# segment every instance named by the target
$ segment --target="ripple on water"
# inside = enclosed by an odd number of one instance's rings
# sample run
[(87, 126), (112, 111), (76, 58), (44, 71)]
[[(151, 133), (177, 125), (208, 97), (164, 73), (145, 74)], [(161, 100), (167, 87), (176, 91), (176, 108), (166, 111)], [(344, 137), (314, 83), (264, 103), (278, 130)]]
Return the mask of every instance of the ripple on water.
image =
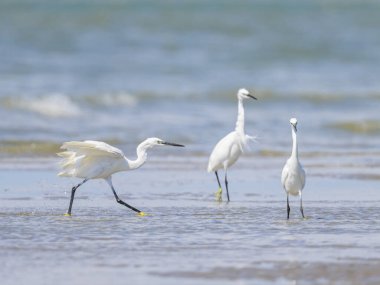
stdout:
[[(365, 284), (376, 284), (372, 280), (380, 281), (380, 276), (376, 273), (374, 264), (378, 264), (380, 245), (380, 208), (376, 202), (333, 201), (308, 201), (305, 211), (308, 219), (302, 219), (296, 208), (292, 208), (291, 219), (287, 222), (283, 201), (258, 202), (248, 205), (244, 202), (235, 202), (219, 204), (199, 201), (196, 206), (178, 205), (155, 206), (146, 208), (150, 216), (138, 217), (133, 213), (122, 208), (102, 206), (77, 208), (76, 215), (65, 217), (56, 209), (44, 209), (37, 211), (31, 209), (2, 211), (0, 218), (2, 229), (0, 233), (0, 246), (5, 256), (12, 256), (17, 252), (11, 259), (17, 263), (17, 267), (32, 268), (38, 272), (37, 266), (46, 266), (41, 259), (52, 260), (55, 266), (61, 266), (86, 264), (92, 268), (106, 268), (112, 270), (139, 268), (165, 283), (166, 278), (189, 279), (193, 281), (246, 279), (264, 281), (295, 280), (311, 282), (321, 278), (331, 281), (339, 280), (356, 282), (360, 276)], [(34, 260), (33, 265), (19, 258), (27, 255), (29, 260)]]

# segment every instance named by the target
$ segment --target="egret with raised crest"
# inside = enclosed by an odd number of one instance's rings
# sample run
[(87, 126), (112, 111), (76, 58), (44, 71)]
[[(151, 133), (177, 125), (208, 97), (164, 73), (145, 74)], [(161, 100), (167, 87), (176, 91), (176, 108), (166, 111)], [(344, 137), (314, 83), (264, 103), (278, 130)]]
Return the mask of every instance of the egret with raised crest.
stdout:
[(65, 142), (61, 147), (64, 151), (57, 154), (63, 158), (60, 165), (62, 169), (58, 176), (75, 177), (85, 179), (80, 183), (71, 189), (71, 197), (69, 207), (66, 215), (71, 216), (73, 202), (76, 190), (87, 181), (93, 179), (104, 179), (109, 185), (118, 203), (125, 206), (144, 217), (145, 213), (121, 200), (117, 194), (112, 183), (112, 174), (123, 171), (127, 171), (139, 168), (144, 164), (147, 158), (147, 150), (155, 146), (162, 146), (166, 145), (180, 147), (184, 147), (184, 145), (166, 142), (158, 138), (148, 138), (138, 145), (137, 150), (137, 159), (131, 160), (126, 157), (121, 150), (104, 142), (96, 141), (77, 141)]
[(245, 129), (244, 125), (245, 121), (244, 114), (243, 100), (250, 98), (256, 100), (258, 99), (251, 95), (248, 90), (243, 88), (238, 90), (237, 96), (238, 102), (238, 113), (235, 130), (231, 132), (220, 140), (216, 145), (213, 150), (210, 156), (208, 166), (208, 172), (213, 172), (215, 173), (219, 188), (216, 194), (216, 198), (218, 201), (222, 201), (222, 187), (219, 178), (218, 174), (218, 170), (224, 169), (225, 173), (225, 185), (227, 196), (227, 200), (230, 201), (230, 198), (228, 188), (227, 172), (228, 168), (232, 166), (238, 159), (243, 152), (248, 148), (248, 142), (254, 139), (254, 137), (245, 134)]
[(282, 171), (281, 181), (284, 189), (287, 195), (287, 219), (289, 219), (290, 212), (289, 199), (289, 194), (300, 197), (300, 210), (303, 218), (305, 218), (303, 209), (302, 200), (302, 191), (305, 185), (305, 181), (306, 177), (305, 172), (301, 165), (299, 161), (298, 154), (297, 131), (297, 118), (291, 118), (290, 121), (293, 143), (291, 156), (287, 161)]

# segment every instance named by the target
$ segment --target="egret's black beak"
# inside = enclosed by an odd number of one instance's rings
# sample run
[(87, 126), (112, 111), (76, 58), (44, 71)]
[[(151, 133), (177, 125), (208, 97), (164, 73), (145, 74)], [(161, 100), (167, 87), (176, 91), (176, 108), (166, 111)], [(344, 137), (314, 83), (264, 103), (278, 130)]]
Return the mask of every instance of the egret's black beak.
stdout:
[(257, 100), (257, 98), (250, 94), (247, 95), (247, 96), (255, 100)]
[(168, 142), (164, 142), (166, 141), (162, 142), (162, 144), (167, 145), (179, 147), (184, 147), (184, 145), (174, 143)]
[(293, 128), (294, 126), (295, 132), (297, 132), (297, 125), (293, 125), (292, 123)]

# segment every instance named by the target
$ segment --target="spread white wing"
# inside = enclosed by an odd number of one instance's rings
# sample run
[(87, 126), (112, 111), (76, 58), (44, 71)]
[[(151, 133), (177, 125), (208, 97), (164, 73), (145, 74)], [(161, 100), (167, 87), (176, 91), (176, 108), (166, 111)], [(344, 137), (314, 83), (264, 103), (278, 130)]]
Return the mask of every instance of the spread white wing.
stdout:
[(61, 149), (65, 149), (65, 152), (58, 154), (60, 155), (66, 152), (76, 153), (76, 156), (84, 155), (101, 156), (111, 156), (116, 158), (125, 156), (121, 150), (106, 143), (98, 141), (92, 141), (88, 140), (83, 142), (77, 141), (65, 142), (61, 147)]
[(122, 151), (106, 143), (97, 141), (73, 141), (69, 142), (65, 142), (61, 147), (64, 151), (57, 154), (63, 158), (60, 164), (62, 171), (57, 175), (62, 176), (72, 176), (88, 178), (94, 178), (104, 173), (105, 169), (110, 169), (119, 162), (124, 161), (124, 155)]

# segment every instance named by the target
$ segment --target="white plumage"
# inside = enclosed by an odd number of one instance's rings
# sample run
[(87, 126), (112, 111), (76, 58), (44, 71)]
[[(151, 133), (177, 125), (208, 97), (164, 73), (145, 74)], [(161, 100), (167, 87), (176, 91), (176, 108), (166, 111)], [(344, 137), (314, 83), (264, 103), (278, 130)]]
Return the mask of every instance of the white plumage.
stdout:
[(222, 189), (218, 175), (218, 169), (224, 169), (225, 173), (225, 183), (227, 194), (227, 198), (230, 202), (228, 188), (227, 169), (235, 163), (243, 152), (249, 149), (249, 141), (255, 139), (250, 136), (245, 134), (244, 123), (244, 113), (243, 100), (247, 98), (257, 99), (253, 96), (245, 89), (240, 89), (237, 94), (238, 102), (238, 113), (236, 125), (235, 130), (224, 137), (217, 143), (212, 152), (209, 159), (208, 168), (207, 167), (208, 172), (215, 172), (216, 177), (218, 182), (219, 188), (218, 192), (216, 194), (217, 200), (222, 201)]
[(124, 155), (122, 151), (106, 143), (97, 141), (86, 141), (80, 142), (78, 141), (66, 142), (60, 147), (66, 151), (58, 153), (58, 155), (63, 158), (60, 164), (62, 171), (58, 174), (59, 176), (74, 177), (89, 179), (106, 178), (116, 172), (130, 169), (129, 168), (128, 160)]
[(106, 143), (98, 141), (77, 141), (65, 142), (61, 147), (64, 151), (57, 154), (64, 159), (60, 162), (61, 172), (57, 175), (67, 177), (75, 177), (85, 179), (79, 184), (72, 188), (70, 203), (67, 215), (71, 215), (71, 211), (74, 198), (75, 192), (79, 186), (91, 179), (105, 179), (110, 186), (112, 190), (117, 202), (137, 212), (142, 216), (144, 213), (121, 200), (118, 196), (112, 184), (112, 174), (122, 171), (126, 171), (136, 169), (143, 165), (147, 158), (147, 150), (158, 145), (170, 145), (183, 147), (183, 145), (166, 142), (157, 138), (148, 138), (138, 145), (137, 150), (137, 160), (130, 160), (124, 155), (122, 151)]
[(300, 196), (300, 210), (303, 217), (304, 217), (302, 202), (302, 191), (305, 185), (305, 181), (306, 177), (305, 172), (300, 163), (298, 157), (297, 130), (297, 119), (293, 117), (290, 121), (292, 132), (292, 136), (293, 142), (292, 153), (290, 157), (287, 161), (282, 171), (281, 180), (282, 185), (287, 194), (287, 218), (289, 219), (290, 210), (289, 203), (289, 194), (295, 196)]
[(217, 143), (212, 152), (209, 159), (208, 172), (212, 172), (221, 169), (226, 169), (233, 165), (237, 161), (241, 154), (248, 150), (249, 150), (249, 141), (253, 141), (254, 137), (234, 131), (224, 137)]

